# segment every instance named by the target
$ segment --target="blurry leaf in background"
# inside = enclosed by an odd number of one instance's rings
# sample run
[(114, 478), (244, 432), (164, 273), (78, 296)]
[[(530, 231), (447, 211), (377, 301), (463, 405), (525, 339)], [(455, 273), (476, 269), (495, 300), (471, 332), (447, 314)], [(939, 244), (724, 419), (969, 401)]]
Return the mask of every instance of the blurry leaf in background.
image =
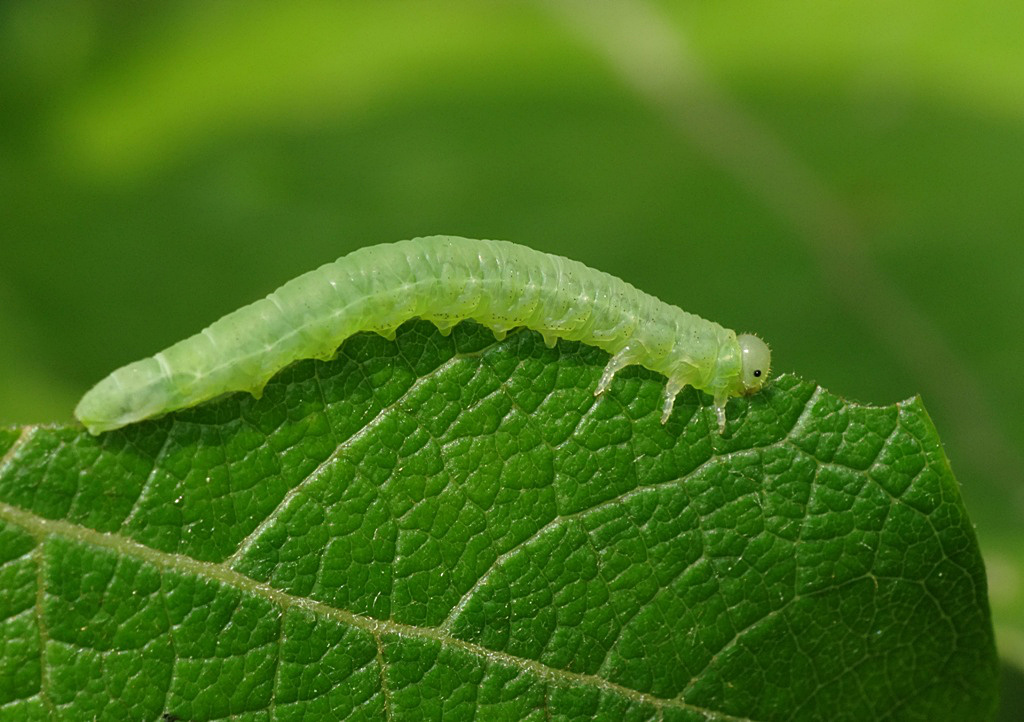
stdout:
[(68, 420), (77, 395), (115, 366), (155, 351), (296, 275), (362, 245), (439, 232), (508, 239), (579, 259), (726, 326), (759, 332), (772, 343), (779, 368), (814, 378), (852, 399), (882, 404), (921, 393), (944, 438), (987, 557), (1000, 648), (1012, 659), (1024, 663), (1024, 486), (1021, 482), (1024, 382), (1016, 370), (1022, 356), (1024, 175), (1024, 5), (1004, 0), (960, 6), (925, 2), (767, 5), (742, 1), (697, 4), (239, 3), (186, 3), (146, 8), (102, 3), (21, 0), (0, 6), (0, 386), (0, 421)]

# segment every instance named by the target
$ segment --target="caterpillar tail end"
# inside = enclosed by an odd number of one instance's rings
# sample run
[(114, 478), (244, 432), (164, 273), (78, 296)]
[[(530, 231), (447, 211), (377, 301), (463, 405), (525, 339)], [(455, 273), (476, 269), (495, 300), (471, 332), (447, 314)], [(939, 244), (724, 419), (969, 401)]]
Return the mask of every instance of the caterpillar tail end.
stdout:
[(166, 382), (158, 358), (151, 357), (127, 365), (116, 370), (99, 382), (84, 395), (74, 410), (74, 415), (86, 428), (89, 433), (95, 435), (162, 414), (171, 409), (180, 407), (174, 396), (175, 388)]

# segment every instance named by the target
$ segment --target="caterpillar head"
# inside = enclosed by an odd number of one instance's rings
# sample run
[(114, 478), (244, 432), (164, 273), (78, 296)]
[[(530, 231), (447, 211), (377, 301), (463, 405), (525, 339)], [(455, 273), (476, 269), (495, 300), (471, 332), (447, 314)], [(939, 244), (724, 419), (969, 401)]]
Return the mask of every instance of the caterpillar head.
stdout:
[(740, 378), (743, 394), (750, 395), (760, 390), (769, 377), (771, 362), (771, 353), (767, 344), (755, 335), (749, 334), (742, 334), (737, 337), (741, 351), (741, 374)]

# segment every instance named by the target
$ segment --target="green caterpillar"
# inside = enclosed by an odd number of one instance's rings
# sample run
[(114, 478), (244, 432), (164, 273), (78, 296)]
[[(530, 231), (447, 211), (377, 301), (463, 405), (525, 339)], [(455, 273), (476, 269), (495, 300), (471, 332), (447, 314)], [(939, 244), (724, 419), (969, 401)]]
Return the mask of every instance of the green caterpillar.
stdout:
[(771, 351), (756, 335), (741, 335), (656, 299), (620, 279), (567, 258), (551, 255), (509, 242), (434, 236), (363, 248), (290, 281), (265, 298), (226, 315), (202, 331), (150, 357), (119, 368), (86, 392), (74, 412), (92, 435), (193, 405), (231, 391), (249, 391), (258, 397), (267, 381), (285, 366), (304, 358), (330, 359), (344, 339), (360, 331), (374, 331), (392, 340), (399, 325), (416, 316), (431, 321), (446, 335), (460, 320), (472, 319), (490, 328), (499, 340), (512, 328), (524, 327), (540, 332), (549, 347), (562, 338), (594, 345), (612, 354), (594, 393), (605, 393), (619, 369), (635, 363), (667, 376), (661, 423), (669, 420), (677, 393), (689, 384), (712, 395), (720, 432), (725, 428), (725, 404), (730, 397), (757, 392), (769, 377)]

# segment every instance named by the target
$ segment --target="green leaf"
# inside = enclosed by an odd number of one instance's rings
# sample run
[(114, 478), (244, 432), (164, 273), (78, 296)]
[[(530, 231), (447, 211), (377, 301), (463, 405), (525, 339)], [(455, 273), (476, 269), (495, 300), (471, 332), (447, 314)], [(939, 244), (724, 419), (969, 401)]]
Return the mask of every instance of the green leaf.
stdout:
[(308, 720), (313, 719), (613, 719), (618, 720), (983, 719), (992, 713), (997, 672), (983, 569), (973, 531), (933, 426), (918, 399), (879, 409), (851, 404), (792, 376), (782, 376), (760, 395), (730, 402), (726, 434), (718, 435), (708, 397), (685, 391), (668, 425), (658, 423), (663, 378), (636, 367), (622, 373), (604, 398), (592, 394), (607, 355), (593, 348), (564, 342), (548, 350), (536, 333), (518, 332), (499, 343), (483, 328), (466, 323), (444, 338), (425, 323), (410, 323), (393, 343), (371, 335), (354, 336), (334, 362), (299, 362), (278, 375), (259, 400), (241, 394), (95, 438), (77, 429), (32, 427), (0, 433), (0, 719)]

